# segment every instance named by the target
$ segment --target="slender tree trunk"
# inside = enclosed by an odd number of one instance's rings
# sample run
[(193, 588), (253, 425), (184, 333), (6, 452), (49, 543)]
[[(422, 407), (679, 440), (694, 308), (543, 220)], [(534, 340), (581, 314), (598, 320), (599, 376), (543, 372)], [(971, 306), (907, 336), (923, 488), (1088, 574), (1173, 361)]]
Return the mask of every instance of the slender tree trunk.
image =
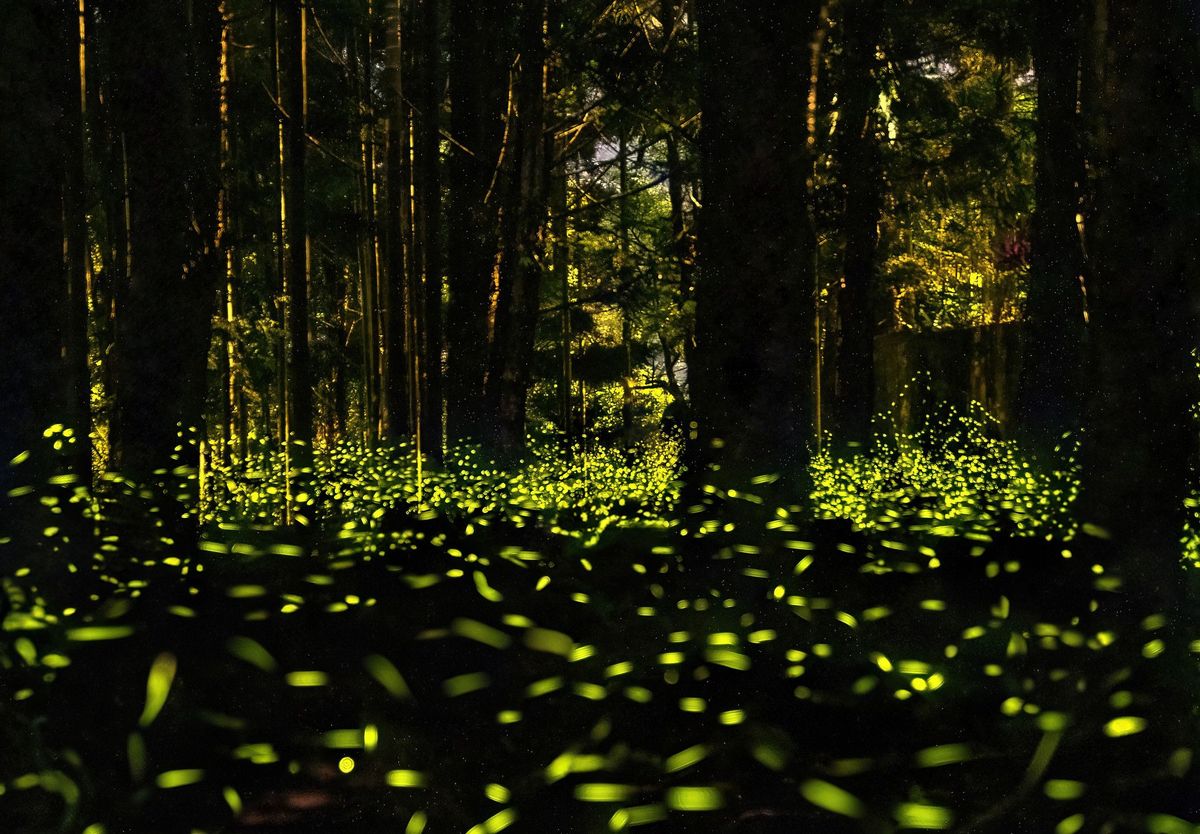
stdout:
[(379, 403), (378, 340), (375, 288), (378, 256), (378, 232), (375, 205), (375, 187), (373, 123), (374, 117), (371, 95), (371, 69), (373, 60), (372, 37), (369, 28), (363, 39), (363, 53), (357, 66), (361, 66), (362, 72), (359, 88), (359, 114), (360, 120), (359, 145), (362, 174), (360, 180), (360, 209), (363, 221), (363, 229), (360, 245), (362, 254), (359, 275), (359, 290), (361, 306), (361, 337), (363, 357), (363, 414), (365, 439), (369, 444), (379, 437), (380, 412)]
[(233, 39), (232, 18), (224, 1), (218, 6), (222, 22), (219, 67), (220, 178), (221, 182), (220, 221), (223, 227), (222, 239), (224, 246), (223, 258), (225, 270), (223, 314), (225, 319), (225, 331), (221, 353), (221, 372), (223, 413), (221, 454), (223, 463), (227, 465), (232, 461), (238, 398), (235, 326), (235, 296), (236, 254), (234, 249), (232, 212), (237, 202), (234, 190), (234, 166), (230, 99), (232, 83)]
[(1200, 88), (1200, 19), (1190, 5), (1162, 0), (1110, 0), (1107, 25), (1107, 69), (1099, 97), (1102, 130), (1095, 212), (1088, 227), (1092, 274), (1087, 290), (1093, 386), (1087, 413), (1084, 456), (1082, 510), (1085, 519), (1109, 528), (1120, 543), (1130, 574), (1168, 588), (1180, 574), (1176, 562), (1186, 499), (1194, 474), (1198, 432), (1193, 413), (1200, 396), (1194, 352), (1200, 342), (1200, 254), (1196, 247), (1196, 223), (1200, 213), (1200, 118), (1194, 104)]
[(288, 392), (291, 406), (287, 441), (292, 446), (293, 466), (302, 469), (311, 463), (313, 431), (313, 382), (311, 369), (309, 321), (310, 245), (307, 217), (307, 0), (284, 0), (287, 45), (286, 110), (286, 213), (287, 286), (289, 347), (288, 356)]
[(695, 415), (701, 427), (700, 447), (722, 481), (750, 473), (780, 472), (803, 477), (811, 431), (812, 303), (814, 239), (807, 186), (806, 115), (808, 91), (809, 40), (817, 24), (818, 10), (811, 1), (768, 6), (747, 0), (697, 0), (700, 30), (702, 130), (700, 143), (704, 197), (700, 220), (700, 255), (696, 305), (696, 349), (690, 379)]
[(569, 448), (573, 440), (572, 409), (572, 333), (570, 296), (568, 223), (567, 210), (568, 194), (567, 189), (566, 160), (560, 158), (556, 170), (552, 172), (550, 188), (551, 234), (553, 242), (552, 255), (554, 274), (560, 300), (560, 374), (558, 383), (559, 415), (560, 424)]
[[(668, 177), (668, 195), (671, 209), (672, 252), (679, 275), (678, 303), (681, 310), (684, 327), (682, 335), (682, 356), (686, 369), (692, 367), (695, 338), (693, 307), (695, 291), (695, 236), (688, 222), (685, 193), (690, 184), (680, 146), (681, 128), (675, 123), (669, 125), (665, 137)], [(668, 52), (684, 24), (679, 17), (679, 0), (661, 0), (660, 17), (664, 34), (663, 51)], [(690, 412), (690, 404), (681, 396), (676, 400), (685, 413)], [(673, 114), (673, 118), (678, 119), (678, 114)]]
[(674, 403), (683, 405), (686, 401), (681, 387), (674, 371), (680, 359), (671, 342), (664, 333), (660, 332), (658, 337), (664, 360), (665, 380), (666, 388)]
[(385, 240), (387, 257), (385, 334), (386, 390), (388, 417), (388, 434), (393, 438), (403, 438), (411, 432), (410, 407), (411, 386), (408, 329), (410, 313), (408, 301), (410, 275), (407, 269), (408, 208), (409, 194), (407, 148), (408, 116), (404, 100), (403, 79), (404, 56), (402, 38), (403, 19), (402, 0), (389, 0), (385, 24), (385, 85), (387, 93), (386, 144), (386, 225)]
[(1031, 24), (1033, 61), (1038, 87), (1036, 132), (1037, 142), (1035, 186), (1036, 208), (1033, 219), (1032, 253), (1025, 316), (1025, 344), (1019, 405), (1022, 433), (1029, 444), (1039, 452), (1048, 452), (1065, 432), (1077, 430), (1081, 416), (1081, 393), (1084, 326), (1083, 255), (1076, 216), (1082, 209), (1081, 194), (1085, 174), (1078, 112), (1083, 3), (1075, 0), (1054, 7), (1035, 3)]
[[(812, 277), (810, 303), (813, 310), (812, 328), (813, 360), (810, 368), (811, 378), (812, 438), (816, 448), (820, 449), (824, 441), (825, 429), (824, 417), (825, 383), (823, 379), (823, 350), (825, 338), (822, 310), (826, 305), (823, 300), (820, 265), (820, 249), (816, 241), (815, 201), (809, 199), (807, 208), (812, 239), (810, 250)], [(817, 148), (820, 108), (820, 75), (825, 64), (824, 47), (829, 31), (829, 12), (834, 0), (818, 0), (817, 22), (810, 38), (808, 59), (809, 71), (805, 131), (805, 181), (810, 189), (814, 188), (817, 171)]]
[(444, 395), (442, 301), (444, 288), (442, 246), (442, 208), (440, 154), (441, 111), (444, 83), (441, 52), (440, 3), (436, 0), (424, 0), (422, 12), (422, 48), (421, 109), (418, 134), (417, 162), (420, 172), (420, 211), (423, 223), (424, 287), (424, 335), (422, 358), (424, 385), (421, 428), (423, 451), (437, 461), (441, 460), (443, 444)]
[(449, 77), (452, 143), (447, 167), (448, 189), (447, 221), (449, 305), (447, 311), (447, 343), (448, 355), (446, 400), (449, 439), (481, 438), (484, 419), (484, 384), (488, 360), (490, 300), (497, 244), (497, 223), (495, 182), (503, 141), (507, 70), (505, 22), (511, 10), (499, 0), (485, 0), (472, 4), (457, 2), (450, 6)]
[(75, 433), (72, 457), (74, 472), (83, 484), (90, 484), (92, 471), (91, 418), (91, 397), (88, 352), (89, 288), (91, 281), (91, 254), (88, 236), (87, 213), (89, 198), (84, 168), (87, 151), (85, 124), (87, 106), (86, 73), (86, 11), (82, 1), (58, 0), (65, 8), (67, 41), (71, 45), (66, 64), (69, 69), (64, 106), (66, 133), (63, 141), (65, 150), (64, 205), (66, 228), (67, 292), (65, 343), (66, 379), (69, 390), (69, 404), (63, 416)]
[(620, 133), (618, 147), (619, 194), (618, 211), (618, 242), (620, 263), (619, 267), (621, 300), (622, 345), (624, 361), (622, 384), (622, 444), (627, 451), (633, 447), (634, 421), (634, 408), (632, 354), (632, 334), (631, 307), (633, 291), (633, 271), (630, 256), (630, 224), (628, 197), (629, 186), (628, 165), (628, 143), (624, 127)]
[[(687, 182), (679, 146), (679, 139), (672, 130), (665, 138), (668, 164), (668, 193), (671, 207), (672, 251), (679, 274), (679, 290), (678, 303), (683, 311), (685, 324), (682, 339), (683, 359), (686, 367), (692, 368), (695, 339), (693, 318), (687, 311), (694, 302), (695, 288), (694, 264), (695, 260), (695, 240), (687, 222), (684, 193)], [(687, 405), (686, 400), (680, 399), (680, 405)]]
[[(103, 222), (96, 229), (101, 255), (101, 269), (93, 283), (93, 322), (96, 344), (96, 355), (100, 362), (98, 375), (104, 398), (102, 410), (96, 418), (106, 424), (111, 423), (111, 397), (114, 387), (112, 353), (115, 337), (115, 315), (128, 283), (125, 213), (125, 185), (122, 138), (112, 125), (111, 80), (105, 72), (93, 73), (89, 87), (89, 127), (93, 140), (91, 144), (98, 175), (99, 202), (102, 208)], [(88, 50), (90, 58), (97, 59), (104, 39), (96, 38), (94, 26), (88, 37)]]
[(288, 394), (288, 351), (289, 303), (287, 240), (287, 164), (286, 117), (283, 107), (284, 73), (284, 57), (280, 28), (283, 15), (280, 6), (290, 0), (272, 0), (270, 26), (272, 49), (272, 72), (276, 104), (277, 208), (275, 230), (274, 286), (278, 288), (274, 311), (279, 335), (276, 346), (275, 365), (276, 396), (278, 400), (274, 434), (286, 450), (289, 446), (290, 430), (289, 424), (290, 406)]
[(538, 317), (547, 199), (545, 120), (546, 71), (545, 28), (546, 1), (526, 3), (521, 15), (520, 49), (514, 85), (514, 105), (509, 114), (505, 205), (503, 211), (499, 293), (496, 306), (494, 338), (487, 382), (487, 400), (496, 432), (494, 440), (500, 450), (511, 454), (524, 446), (526, 399), (531, 377), (535, 331)]
[(114, 113), (125, 142), (128, 177), (130, 271), (127, 295), (119, 309), (114, 357), (115, 405), (110, 435), (115, 467), (137, 478), (149, 477), (159, 467), (198, 466), (198, 443), (187, 435), (181, 445), (178, 436), (202, 425), (206, 367), (220, 266), (218, 221), (218, 66), (220, 24), (215, 4), (187, 9), (177, 5), (107, 2), (104, 9), (114, 89)]
[(350, 269), (340, 269), (339, 264), (331, 260), (325, 260), (325, 267), (328, 283), (334, 288), (336, 307), (335, 321), (337, 350), (334, 364), (332, 384), (332, 421), (331, 441), (336, 442), (345, 440), (347, 436), (347, 381), (349, 374), (348, 361), (352, 348), (348, 322), (348, 304), (347, 300), (350, 295)]
[(859, 443), (869, 442), (875, 390), (874, 343), (877, 317), (873, 309), (877, 265), (878, 227), (882, 206), (882, 175), (875, 117), (879, 88), (875, 74), (880, 25), (878, 11), (867, 0), (850, 0), (842, 6), (843, 64), (839, 91), (840, 110), (837, 143), (843, 189), (843, 280), (836, 302), (841, 334), (837, 352), (834, 422), (840, 442)]

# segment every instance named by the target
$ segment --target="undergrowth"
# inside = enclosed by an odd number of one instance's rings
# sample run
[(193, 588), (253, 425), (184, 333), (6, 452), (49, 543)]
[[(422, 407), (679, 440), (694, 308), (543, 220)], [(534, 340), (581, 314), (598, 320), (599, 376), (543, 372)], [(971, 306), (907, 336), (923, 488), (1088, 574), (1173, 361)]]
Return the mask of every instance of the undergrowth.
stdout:
[(901, 435), (885, 428), (888, 420), (880, 418), (872, 447), (849, 454), (830, 451), (835, 445), (827, 441), (811, 463), (813, 508), (818, 517), (847, 519), (864, 529), (883, 530), (905, 528), (911, 531), (931, 531), (936, 535), (1007, 532), (1070, 539), (1079, 528), (1071, 512), (1080, 487), (1073, 443), (1064, 438), (1064, 448), (1056, 459), (1041, 463), (1031, 460), (1013, 440), (999, 439), (998, 423), (978, 404), (964, 414), (951, 408), (925, 422), (916, 432)]
[[(208, 523), (281, 524), (287, 517), (286, 507), (303, 522), (316, 518), (342, 518), (362, 530), (372, 529), (385, 514), (398, 510), (432, 511), (454, 517), (484, 517), (537, 525), (575, 535), (592, 535), (610, 525), (659, 524), (676, 510), (680, 487), (680, 440), (660, 432), (630, 451), (599, 445), (564, 450), (554, 439), (531, 438), (527, 455), (517, 462), (500, 463), (473, 446), (452, 447), (441, 465), (419, 464), (411, 446), (398, 443), (374, 448), (346, 442), (316, 453), (312, 476), (287, 478), (284, 454), (278, 451), (256, 454), (249, 460), (211, 468), (202, 489), (201, 518)], [(879, 430), (870, 448), (851, 454), (831, 452), (828, 441), (811, 461), (811, 509), (816, 518), (843, 518), (866, 530), (885, 530), (900, 527), (942, 535), (997, 532), (1070, 538), (1078, 531), (1070, 510), (1079, 490), (1073, 448), (1047, 468), (1033, 463), (1012, 440), (998, 439), (996, 422), (977, 406), (964, 415), (949, 411), (909, 435)]]

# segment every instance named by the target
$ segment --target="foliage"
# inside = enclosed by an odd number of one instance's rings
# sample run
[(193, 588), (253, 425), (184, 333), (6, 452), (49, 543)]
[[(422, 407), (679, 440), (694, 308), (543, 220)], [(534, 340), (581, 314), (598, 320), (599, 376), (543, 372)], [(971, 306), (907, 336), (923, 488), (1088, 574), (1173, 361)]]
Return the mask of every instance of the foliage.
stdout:
[[(293, 510), (307, 520), (344, 518), (359, 530), (377, 529), (386, 513), (410, 508), (460, 517), (484, 517), (590, 536), (612, 524), (653, 523), (671, 515), (678, 498), (680, 440), (668, 433), (655, 433), (628, 452), (594, 441), (567, 449), (552, 435), (531, 437), (526, 459), (501, 464), (473, 446), (452, 447), (442, 467), (422, 467), (419, 479), (412, 447), (404, 444), (370, 448), (347, 442), (317, 452), (310, 489), (291, 496)], [(857, 528), (880, 531), (899, 528), (941, 536), (1007, 530), (1019, 535), (1051, 535), (1070, 539), (1078, 530), (1070, 512), (1079, 488), (1073, 456), (1066, 456), (1049, 472), (1024, 455), (1014, 441), (996, 439), (996, 423), (977, 404), (964, 416), (949, 410), (909, 436), (883, 430), (888, 421), (881, 416), (873, 449), (836, 455), (830, 442), (814, 457), (810, 468), (813, 511), (817, 517), (849, 519)], [(205, 523), (275, 524), (285, 520), (289, 491), (283, 452), (264, 452), (228, 467), (218, 465), (206, 476), (201, 516)], [(614, 431), (619, 424), (619, 399), (607, 419)]]
[(592, 534), (612, 524), (657, 522), (669, 513), (676, 499), (678, 439), (656, 433), (629, 451), (595, 443), (565, 449), (554, 437), (531, 438), (527, 457), (518, 463), (498, 463), (475, 445), (451, 448), (442, 465), (431, 469), (423, 461), (421, 471), (411, 446), (403, 444), (370, 448), (346, 442), (317, 452), (308, 492), (288, 485), (283, 452), (264, 452), (244, 464), (213, 470), (205, 485), (202, 518), (206, 523), (272, 524), (284, 520), (290, 489), (292, 508), (307, 520), (328, 519), (344, 520), (349, 530), (378, 530), (389, 513), (429, 512), (455, 519), (472, 518), (542, 526), (557, 532)]
[[(814, 458), (811, 468), (814, 484), (812, 496), (816, 512), (826, 518), (846, 518), (863, 528), (881, 531), (900, 528), (940, 536), (990, 533), (1001, 529), (1020, 535), (1048, 535), (1070, 539), (1077, 531), (1077, 524), (1070, 514), (1080, 486), (1073, 454), (1064, 454), (1053, 469), (1039, 464), (1023, 454), (1015, 441), (998, 439), (996, 421), (977, 403), (963, 416), (948, 408), (939, 416), (927, 417), (924, 425), (912, 435), (897, 435), (878, 428), (873, 449), (850, 454), (833, 453), (830, 442)], [(889, 421), (882, 415), (876, 424), (883, 427)]]
[(894, 62), (881, 101), (890, 141), (885, 143), (890, 194), (883, 244), (882, 272), (890, 288), (894, 327), (902, 329), (934, 329), (1000, 323), (1019, 319), (1028, 246), (1028, 226), (1033, 207), (1033, 116), (1035, 98), (1031, 77), (1020, 72), (1018, 63), (969, 46), (959, 46), (941, 54)]

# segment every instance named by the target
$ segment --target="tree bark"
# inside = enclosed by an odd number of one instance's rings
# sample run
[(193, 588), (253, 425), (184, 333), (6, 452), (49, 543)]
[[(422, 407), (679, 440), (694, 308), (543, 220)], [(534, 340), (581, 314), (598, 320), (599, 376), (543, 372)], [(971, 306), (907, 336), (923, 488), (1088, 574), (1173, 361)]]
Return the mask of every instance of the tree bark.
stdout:
[(833, 407), (836, 436), (844, 444), (869, 442), (875, 390), (874, 345), (877, 318), (873, 309), (879, 240), (878, 227), (882, 206), (882, 174), (875, 116), (879, 92), (876, 54), (881, 31), (879, 14), (866, 0), (851, 0), (843, 5), (843, 56), (838, 94), (841, 105), (836, 143), (843, 194), (842, 218), (844, 239), (842, 284), (837, 295), (837, 313), (841, 331), (836, 356), (836, 386)]
[(310, 245), (307, 217), (307, 0), (283, 0), (286, 11), (285, 23), (287, 72), (286, 76), (286, 141), (287, 145), (286, 198), (287, 291), (289, 348), (288, 355), (288, 397), (291, 406), (288, 442), (293, 446), (294, 466), (302, 468), (311, 463), (313, 428), (313, 389), (309, 321)]
[(201, 427), (206, 387), (205, 377), (220, 260), (216, 211), (218, 200), (218, 67), (220, 23), (215, 4), (196, 6), (191, 12), (178, 5), (107, 2), (103, 8), (113, 79), (114, 117), (127, 151), (130, 274), (127, 291), (118, 311), (114, 352), (115, 406), (110, 430), (114, 467), (136, 478), (148, 478), (156, 469), (178, 465), (198, 467), (198, 443), (180, 434)]
[(622, 381), (622, 446), (627, 451), (633, 447), (634, 423), (634, 408), (632, 354), (632, 334), (631, 307), (633, 291), (633, 272), (630, 254), (630, 224), (628, 195), (629, 187), (629, 174), (628, 145), (626, 130), (622, 127), (618, 147), (619, 188), (618, 205), (618, 234), (620, 307), (622, 331), (622, 347), (624, 362)]
[[(679, 275), (678, 302), (684, 324), (682, 339), (682, 357), (686, 368), (691, 368), (695, 340), (694, 319), (690, 308), (694, 303), (695, 242), (693, 230), (689, 227), (685, 202), (685, 191), (689, 184), (680, 146), (680, 129), (676, 123), (668, 124), (664, 142), (667, 156), (668, 192), (671, 213), (672, 251)], [(663, 29), (663, 50), (667, 53), (677, 38), (681, 24), (677, 0), (661, 0), (660, 18)], [(682, 396), (682, 390), (675, 381), (672, 390), (678, 404), (686, 412), (690, 406)], [(678, 113), (672, 115), (673, 121), (678, 121)]]
[[(687, 183), (677, 136), (672, 132), (667, 134), (666, 143), (668, 166), (668, 193), (671, 207), (672, 249), (679, 275), (679, 303), (685, 323), (682, 341), (683, 358), (686, 366), (691, 366), (695, 340), (694, 325), (688, 325), (692, 318), (688, 307), (694, 303), (695, 283), (694, 271), (695, 255), (695, 242), (693, 232), (688, 226), (685, 210), (684, 190)], [(681, 405), (686, 405), (686, 401), (680, 400)]]
[(806, 111), (809, 88), (809, 44), (819, 13), (811, 1), (774, 6), (745, 0), (699, 0), (702, 122), (700, 144), (704, 196), (699, 225), (699, 268), (696, 303), (696, 349), (689, 379), (702, 450), (719, 481), (751, 473), (778, 472), (803, 476), (811, 430), (812, 304), (814, 239), (806, 180)]
[(1099, 94), (1101, 138), (1094, 216), (1090, 218), (1088, 239), (1092, 265), (1088, 294), (1092, 389), (1088, 406), (1084, 454), (1082, 509), (1084, 519), (1108, 528), (1120, 543), (1123, 558), (1136, 578), (1168, 588), (1179, 575), (1176, 557), (1197, 448), (1197, 431), (1193, 411), (1200, 397), (1195, 356), (1200, 325), (1200, 255), (1196, 247), (1196, 220), (1200, 215), (1200, 119), (1194, 106), (1198, 89), (1200, 21), (1193, 7), (1171, 0), (1112, 0), (1108, 5), (1106, 71)]
[[(551, 173), (550, 194), (552, 256), (554, 275), (560, 301), (559, 316), (559, 334), (560, 344), (558, 392), (558, 419), (569, 450), (574, 438), (572, 415), (572, 329), (571, 318), (569, 264), (570, 252), (568, 237), (568, 185), (565, 159), (559, 158), (555, 170)], [(561, 152), (560, 146), (556, 151), (556, 158)]]
[(421, 100), (416, 161), (421, 173), (419, 194), (424, 258), (424, 329), (421, 360), (424, 386), (421, 419), (421, 433), (424, 452), (440, 462), (443, 448), (444, 391), (443, 348), (443, 292), (444, 288), (442, 246), (441, 113), (445, 76), (442, 70), (440, 4), (437, 0), (424, 0), (422, 12)]
[[(61, 357), (68, 321), (62, 314), (68, 299), (66, 278), (63, 271), (63, 206), (57, 183), (62, 182), (67, 98), (66, 16), (60, 4), (21, 0), (5, 11), (4, 25), (0, 27), (0, 123), (0, 177), (5, 193), (0, 202), (0, 347), (0, 389), (5, 392), (4, 418), (0, 421), (0, 502), (6, 503), (7, 487), (28, 477), (31, 468), (43, 475), (51, 466), (41, 434), (50, 424), (66, 422), (70, 412), (69, 386), (63, 385), (71, 370)], [(23, 471), (10, 467), (8, 461), (26, 450), (35, 454)]]
[(403, 19), (402, 0), (389, 0), (385, 26), (385, 82), (387, 95), (386, 142), (386, 173), (387, 205), (385, 240), (387, 256), (385, 333), (386, 389), (389, 436), (395, 439), (408, 436), (412, 429), (410, 408), (411, 380), (411, 358), (409, 354), (409, 332), (410, 310), (407, 302), (410, 290), (408, 239), (409, 169), (407, 153), (408, 114), (404, 99), (403, 67), (404, 57), (402, 38)]
[(1082, 283), (1084, 260), (1076, 216), (1082, 209), (1081, 192), (1085, 177), (1078, 111), (1083, 3), (1075, 1), (1053, 6), (1035, 3), (1030, 29), (1034, 69), (1038, 87), (1036, 126), (1035, 212), (1033, 218), (1032, 250), (1025, 315), (1025, 346), (1019, 398), (1021, 430), (1025, 440), (1037, 452), (1049, 452), (1065, 432), (1078, 430), (1080, 418), (1084, 326), (1084, 301)]
[(218, 5), (221, 21), (219, 69), (219, 84), (220, 200), (219, 210), (222, 229), (224, 276), (223, 311), (226, 328), (219, 358), (222, 393), (221, 461), (228, 466), (233, 460), (233, 444), (236, 428), (239, 389), (236, 346), (235, 285), (237, 254), (234, 249), (232, 212), (236, 204), (231, 101), (233, 62), (233, 23), (226, 4), (223, 0)]
[(452, 140), (447, 169), (448, 282), (450, 295), (446, 321), (448, 356), (446, 398), (448, 436), (451, 440), (480, 439), (484, 428), (484, 385), (488, 362), (489, 311), (497, 249), (497, 196), (493, 187), (503, 144), (506, 87), (509, 65), (505, 23), (510, 14), (507, 4), (497, 0), (482, 0), (476, 3), (453, 3), (450, 10), (449, 71)]
[(360, 244), (361, 253), (358, 277), (361, 313), (361, 343), (363, 358), (362, 380), (363, 388), (362, 416), (364, 424), (364, 438), (369, 444), (378, 438), (380, 421), (379, 388), (380, 376), (378, 369), (379, 353), (375, 289), (378, 266), (378, 229), (375, 200), (374, 140), (373, 133), (374, 113), (371, 99), (373, 54), (373, 39), (369, 26), (362, 39), (363, 49), (354, 66), (363, 68), (358, 79), (360, 128), (358, 139), (361, 169), (359, 207), (362, 224)]
[(542, 250), (548, 197), (545, 126), (545, 87), (546, 53), (544, 35), (546, 0), (525, 3), (520, 16), (520, 47), (514, 88), (514, 107), (510, 109), (504, 177), (505, 202), (502, 212), (499, 282), (493, 342), (486, 387), (489, 420), (495, 433), (491, 438), (500, 452), (512, 453), (524, 448), (526, 397), (531, 380), (533, 351), (540, 296)]

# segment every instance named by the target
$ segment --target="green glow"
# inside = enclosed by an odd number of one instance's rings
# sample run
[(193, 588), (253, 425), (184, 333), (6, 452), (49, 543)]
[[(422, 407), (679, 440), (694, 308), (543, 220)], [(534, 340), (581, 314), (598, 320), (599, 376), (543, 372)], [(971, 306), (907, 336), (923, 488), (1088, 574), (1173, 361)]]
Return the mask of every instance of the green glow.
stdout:
[(153, 662), (147, 679), (145, 705), (138, 723), (143, 727), (149, 726), (157, 716), (166, 702), (176, 673), (177, 663), (175, 656), (169, 653), (162, 653)]
[(902, 828), (929, 830), (944, 830), (950, 828), (954, 821), (954, 814), (950, 809), (938, 806), (916, 803), (902, 803), (895, 808), (894, 816), (898, 824)]
[(1144, 718), (1132, 716), (1121, 716), (1108, 721), (1104, 726), (1104, 733), (1110, 737), (1121, 737), (1135, 734), (1145, 731), (1148, 722)]
[(811, 778), (800, 785), (800, 793), (808, 801), (816, 806), (837, 814), (854, 818), (860, 818), (866, 815), (866, 806), (854, 795), (826, 781)]
[(316, 687), (322, 687), (328, 685), (329, 681), (329, 677), (327, 673), (320, 671), (297, 671), (288, 673), (285, 677), (285, 680), (289, 686), (301, 688)]
[(198, 783), (204, 779), (205, 771), (201, 769), (182, 769), (168, 771), (158, 774), (155, 781), (160, 788), (167, 789), (182, 787)]
[(427, 782), (425, 774), (420, 771), (405, 769), (397, 769), (388, 771), (385, 776), (386, 783), (391, 787), (404, 788), (422, 788), (426, 786)]

